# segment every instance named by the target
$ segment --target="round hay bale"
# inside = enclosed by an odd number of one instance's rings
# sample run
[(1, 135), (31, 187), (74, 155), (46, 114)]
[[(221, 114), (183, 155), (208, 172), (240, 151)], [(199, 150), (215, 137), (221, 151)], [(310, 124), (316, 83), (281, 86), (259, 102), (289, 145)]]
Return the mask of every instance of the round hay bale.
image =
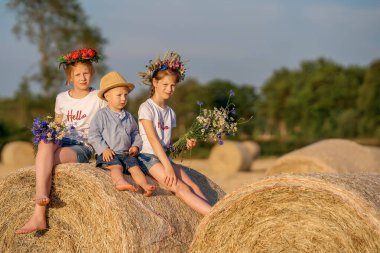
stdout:
[(1, 154), (1, 160), (4, 165), (14, 168), (19, 168), (31, 165), (35, 164), (34, 163), (35, 156), (34, 153), (33, 144), (28, 142), (22, 141), (16, 141), (8, 143), (3, 147)]
[(225, 175), (229, 175), (234, 174), (239, 171), (245, 171), (249, 170), (252, 161), (252, 157), (247, 149), (242, 143), (233, 141), (224, 141), (224, 145), (215, 145), (212, 149), (209, 158), (210, 163), (212, 170), (213, 170)]
[(298, 175), (286, 174), (275, 177), (270, 177), (242, 188), (229, 194), (214, 206), (212, 210), (199, 224), (190, 248), (190, 252), (380, 252), (380, 174), (326, 174)]
[[(21, 169), (0, 180), (0, 242), (0, 252), (37, 252), (41, 251), (52, 252), (181, 252), (187, 251), (197, 225), (202, 217), (190, 208), (173, 194), (159, 187), (154, 195), (148, 198), (139, 193), (123, 192), (117, 192), (108, 174), (104, 170), (98, 169), (89, 164), (62, 164), (56, 166), (51, 197), (47, 214), (49, 230), (23, 235), (15, 235), (15, 230), (23, 225), (30, 217), (34, 209), (35, 173), (34, 166)], [(214, 183), (196, 171), (185, 168), (191, 178), (195, 179), (206, 196), (212, 204), (224, 196), (224, 192)], [(149, 182), (157, 185), (156, 181), (148, 177)], [(126, 179), (133, 183), (129, 175)]]
[(256, 142), (250, 141), (243, 141), (242, 144), (245, 147), (252, 159), (253, 160), (257, 159), (259, 157), (260, 153), (260, 146)]
[[(380, 149), (379, 147), (371, 146), (365, 146), (368, 150), (376, 164), (380, 164)], [(380, 173), (380, 170), (379, 171)]]
[(272, 175), (282, 173), (308, 173), (313, 172), (336, 173), (380, 172), (380, 161), (374, 157), (373, 153), (367, 148), (352, 141), (340, 139), (327, 139), (312, 144), (289, 153), (279, 158), (272, 167), (267, 170), (267, 175)]

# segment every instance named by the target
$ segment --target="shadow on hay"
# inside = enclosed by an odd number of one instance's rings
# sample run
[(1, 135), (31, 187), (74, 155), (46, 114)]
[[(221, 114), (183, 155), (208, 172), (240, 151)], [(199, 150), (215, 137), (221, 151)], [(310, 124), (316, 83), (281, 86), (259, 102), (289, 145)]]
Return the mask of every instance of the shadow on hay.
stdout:
[(197, 185), (202, 185), (202, 191), (209, 202), (211, 206), (215, 205), (218, 200), (218, 191), (214, 190), (205, 176), (197, 171), (184, 166), (178, 164), (189, 176), (193, 181), (197, 183)]

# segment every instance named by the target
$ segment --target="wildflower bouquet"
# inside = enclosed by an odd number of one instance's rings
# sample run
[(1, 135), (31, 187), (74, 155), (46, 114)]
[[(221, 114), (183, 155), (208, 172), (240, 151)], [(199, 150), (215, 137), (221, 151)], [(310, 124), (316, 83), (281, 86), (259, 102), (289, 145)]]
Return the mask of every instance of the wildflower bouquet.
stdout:
[(73, 130), (74, 128), (73, 126), (69, 127), (63, 124), (52, 121), (53, 117), (49, 116), (47, 116), (45, 120), (42, 120), (38, 118), (35, 118), (33, 122), (32, 130), (31, 130), (34, 136), (33, 139), (33, 144), (37, 146), (40, 141), (45, 141), (43, 142), (47, 143), (51, 142), (60, 145), (62, 141), (63, 137)]
[(221, 146), (223, 143), (223, 136), (234, 135), (237, 131), (237, 127), (238, 123), (232, 115), (236, 113), (234, 104), (230, 102), (230, 98), (234, 96), (234, 92), (230, 90), (228, 99), (227, 103), (225, 107), (215, 108), (214, 106), (213, 110), (207, 109), (202, 109), (203, 102), (198, 101), (197, 103), (200, 107), (200, 111), (198, 115), (192, 125), (189, 131), (179, 138), (173, 145), (168, 148), (168, 152), (172, 158), (179, 156), (182, 152), (186, 151), (187, 147), (186, 145), (188, 139), (195, 139), (198, 141), (203, 141), (210, 140), (217, 141)]

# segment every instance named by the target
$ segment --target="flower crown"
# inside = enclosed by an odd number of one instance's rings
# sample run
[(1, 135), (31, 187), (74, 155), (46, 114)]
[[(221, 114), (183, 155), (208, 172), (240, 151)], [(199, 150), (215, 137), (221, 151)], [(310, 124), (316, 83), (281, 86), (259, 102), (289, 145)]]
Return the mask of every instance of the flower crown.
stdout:
[(101, 59), (99, 55), (98, 56), (97, 51), (91, 48), (84, 48), (79, 50), (73, 51), (70, 53), (66, 55), (61, 55), (57, 60), (59, 63), (59, 67), (63, 64), (67, 65), (70, 64), (78, 62), (88, 62), (86, 61), (94, 62), (98, 62), (99, 59)]
[(141, 78), (141, 82), (147, 85), (151, 85), (152, 84), (152, 80), (156, 73), (161, 70), (165, 70), (170, 69), (178, 72), (179, 76), (179, 81), (180, 81), (184, 80), (185, 76), (186, 68), (184, 63), (181, 59), (181, 57), (177, 52), (171, 51), (167, 51), (162, 59), (158, 56), (154, 61), (150, 60), (148, 65), (146, 65), (147, 70), (143, 72), (139, 72), (138, 74)]

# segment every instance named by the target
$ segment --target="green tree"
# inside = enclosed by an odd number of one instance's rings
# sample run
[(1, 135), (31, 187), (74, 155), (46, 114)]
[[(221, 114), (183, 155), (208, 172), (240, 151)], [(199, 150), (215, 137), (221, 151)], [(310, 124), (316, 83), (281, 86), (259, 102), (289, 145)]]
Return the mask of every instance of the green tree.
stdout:
[(365, 74), (364, 82), (359, 91), (359, 96), (357, 102), (361, 117), (359, 123), (359, 131), (363, 136), (368, 137), (380, 137), (380, 78), (380, 60), (376, 60), (370, 64)]
[[(58, 70), (56, 60), (59, 55), (83, 47), (90, 47), (94, 48), (101, 54), (106, 40), (102, 36), (99, 29), (88, 24), (87, 18), (80, 4), (75, 0), (51, 0), (47, 1), (35, 0), (10, 0), (6, 3), (8, 8), (16, 13), (16, 23), (13, 28), (13, 31), (19, 39), (24, 35), (29, 41), (29, 42), (36, 45), (40, 56), (39, 65), (39, 72), (27, 78), (40, 83), (43, 91), (44, 95), (50, 95), (58, 90), (59, 84), (61, 84), (64, 77), (62, 73)], [(104, 72), (105, 65), (98, 65), (97, 69), (100, 73)]]

